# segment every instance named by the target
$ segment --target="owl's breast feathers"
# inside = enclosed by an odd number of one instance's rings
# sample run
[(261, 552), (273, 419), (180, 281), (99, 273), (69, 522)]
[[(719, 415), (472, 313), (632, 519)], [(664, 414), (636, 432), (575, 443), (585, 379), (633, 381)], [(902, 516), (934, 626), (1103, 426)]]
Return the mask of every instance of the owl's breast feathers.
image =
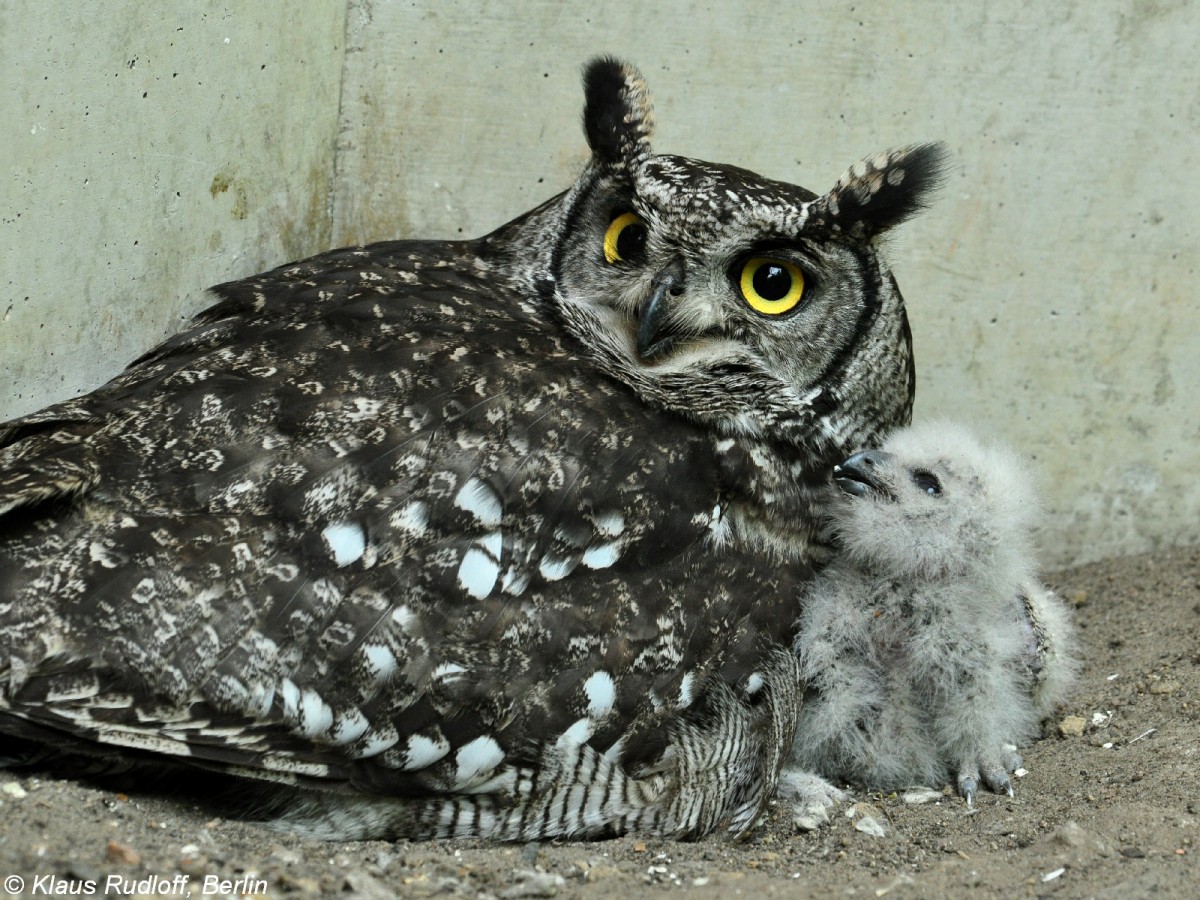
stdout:
[[(721, 518), (722, 476), (712, 437), (684, 420), (648, 409), (625, 387), (596, 373), (569, 338), (551, 328), (465, 243), (395, 243), (331, 253), (216, 289), (220, 302), (101, 390), (10, 423), (0, 438), (0, 730), (29, 727), (329, 786), (348, 785), (387, 795), (495, 794), (501, 807), (525, 794), (553, 796), (527, 772), (546, 772), (546, 747), (574, 746), (597, 772), (601, 753), (632, 777), (661, 771), (663, 749), (720, 715), (742, 727), (740, 752), (690, 739), (691, 765), (720, 767), (727, 796), (698, 817), (679, 799), (668, 816), (660, 801), (675, 788), (655, 782), (660, 830), (692, 835), (714, 825), (703, 814), (743, 822), (762, 804), (780, 761), (764, 734), (795, 727), (794, 701), (772, 686), (795, 680), (795, 661), (773, 650), (789, 644), (794, 600), (811, 574), (803, 563), (776, 564), (709, 541)], [(479, 821), (416, 825), (408, 820), (361, 833), (484, 833)], [(596, 800), (590, 824), (563, 820), (558, 831), (591, 831), (632, 809)], [(608, 796), (624, 775), (590, 775)], [(561, 780), (582, 779), (579, 761)], [(526, 834), (511, 822), (497, 836)]]

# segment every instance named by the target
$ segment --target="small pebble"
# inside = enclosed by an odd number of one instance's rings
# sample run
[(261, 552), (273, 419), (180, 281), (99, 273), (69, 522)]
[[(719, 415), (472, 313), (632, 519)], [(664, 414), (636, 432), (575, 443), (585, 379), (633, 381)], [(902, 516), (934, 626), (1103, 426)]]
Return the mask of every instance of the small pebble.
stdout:
[(27, 796), (27, 792), (17, 781), (11, 781), (3, 784), (0, 789), (5, 794), (15, 799), (22, 799)]
[(1112, 853), (1098, 834), (1084, 829), (1074, 820), (1068, 820), (1056, 829), (1049, 837), (1050, 842), (1059, 846), (1090, 853), (1094, 853), (1102, 857), (1109, 857)]
[(194, 878), (201, 878), (208, 873), (209, 861), (206, 855), (197, 852), (193, 854), (181, 856), (177, 863), (177, 867), (181, 873), (188, 875)]
[(287, 848), (279, 844), (273, 844), (266, 861), (286, 867), (296, 866), (300, 865), (303, 860), (302, 854), (292, 849)]
[(828, 812), (822, 808), (809, 808), (796, 813), (793, 818), (793, 826), (798, 831), (816, 831), (829, 821)]
[(131, 847), (114, 840), (109, 840), (107, 844), (105, 853), (106, 857), (109, 861), (123, 863), (131, 865), (138, 865), (141, 861), (141, 857), (139, 853)]
[(855, 822), (855, 829), (874, 837), (881, 838), (886, 836), (886, 828), (871, 816), (864, 815)]
[(316, 894), (320, 892), (321, 886), (318, 880), (313, 878), (297, 877), (292, 876), (285, 872), (280, 874), (278, 878), (278, 883), (283, 890), (290, 894)]
[(555, 896), (567, 883), (563, 876), (552, 873), (539, 872), (531, 870), (513, 872), (517, 883), (505, 889), (498, 894), (502, 898), (548, 897)]
[(1061, 735), (1065, 737), (1073, 737), (1082, 735), (1087, 724), (1086, 720), (1078, 716), (1066, 716), (1058, 725), (1058, 729)]
[(910, 805), (919, 805), (940, 800), (943, 796), (941, 791), (928, 788), (920, 788), (904, 792), (901, 796), (903, 802)]

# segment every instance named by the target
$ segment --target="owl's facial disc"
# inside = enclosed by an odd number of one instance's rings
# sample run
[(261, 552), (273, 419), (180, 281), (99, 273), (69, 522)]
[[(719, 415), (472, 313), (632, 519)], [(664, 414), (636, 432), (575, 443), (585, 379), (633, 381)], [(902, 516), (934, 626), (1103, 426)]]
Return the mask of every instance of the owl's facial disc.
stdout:
[(654, 277), (650, 294), (642, 303), (637, 312), (636, 346), (638, 354), (646, 362), (660, 357), (669, 351), (679, 338), (680, 334), (672, 312), (672, 301), (683, 293), (684, 266), (681, 260), (675, 259)]

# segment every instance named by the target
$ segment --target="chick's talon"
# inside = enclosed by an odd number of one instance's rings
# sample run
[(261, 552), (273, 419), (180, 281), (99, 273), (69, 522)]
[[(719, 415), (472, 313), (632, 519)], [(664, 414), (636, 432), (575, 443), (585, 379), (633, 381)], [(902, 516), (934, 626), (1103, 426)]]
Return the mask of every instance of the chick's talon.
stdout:
[(965, 800), (968, 807), (973, 806), (974, 799), (978, 786), (978, 778), (977, 774), (960, 774), (958, 778), (958, 792)]

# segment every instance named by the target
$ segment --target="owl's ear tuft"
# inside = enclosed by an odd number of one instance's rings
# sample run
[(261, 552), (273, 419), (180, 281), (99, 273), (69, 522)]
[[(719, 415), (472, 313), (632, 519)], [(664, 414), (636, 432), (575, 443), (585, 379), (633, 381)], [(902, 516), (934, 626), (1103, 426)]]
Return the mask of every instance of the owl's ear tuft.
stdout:
[(650, 138), (654, 124), (651, 104), (644, 79), (636, 68), (611, 57), (602, 57), (589, 62), (584, 75), (585, 106), (583, 120), (587, 141), (595, 157), (604, 164), (628, 166), (650, 155)]
[(901, 223), (927, 206), (943, 181), (948, 157), (947, 149), (941, 143), (929, 143), (892, 150), (858, 162), (843, 175), (833, 189), (814, 203), (813, 217), (831, 229), (865, 239), (870, 239)]

